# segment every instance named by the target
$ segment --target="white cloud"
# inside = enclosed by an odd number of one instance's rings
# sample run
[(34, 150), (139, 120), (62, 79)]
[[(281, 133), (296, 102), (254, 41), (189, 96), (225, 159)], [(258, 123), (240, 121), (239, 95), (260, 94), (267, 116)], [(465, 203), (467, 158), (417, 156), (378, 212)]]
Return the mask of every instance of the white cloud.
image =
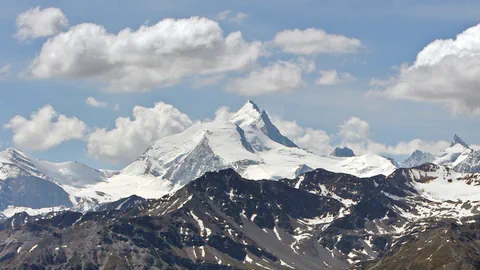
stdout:
[(272, 121), (275, 125), (280, 131), (283, 135), (289, 138), (296, 144), (300, 147), (319, 155), (327, 155), (334, 149), (330, 144), (330, 137), (325, 131), (309, 128), (304, 128), (298, 125), (295, 121), (291, 121), (283, 120), (277, 117), (273, 117)]
[(354, 81), (356, 80), (354, 76), (353, 76), (349, 73), (345, 72), (339, 73), (335, 70), (331, 69), (332, 70), (319, 70), (320, 77), (314, 82), (318, 85), (335, 85)]
[(87, 23), (74, 26), (66, 32), (58, 34), (45, 42), (38, 55), (30, 65), (28, 73), (37, 78), (51, 78), (55, 77), (96, 79), (107, 84), (106, 90), (113, 92), (133, 92), (146, 91), (156, 88), (172, 86), (181, 82), (183, 78), (194, 75), (204, 76), (221, 74), (229, 72), (243, 71), (256, 64), (257, 58), (262, 54), (262, 44), (258, 42), (246, 42), (243, 38), (241, 32), (233, 32), (225, 36), (218, 23), (206, 18), (192, 17), (185, 19), (165, 19), (152, 26), (142, 26), (137, 30), (125, 29), (116, 34), (109, 33), (103, 26)]
[(93, 97), (88, 97), (85, 101), (86, 104), (91, 107), (96, 108), (106, 108), (108, 107), (108, 103), (104, 102), (98, 100)]
[(402, 99), (435, 103), (447, 105), (454, 113), (463, 112), (480, 113), (480, 72), (480, 24), (472, 27), (460, 34), (455, 39), (437, 40), (427, 45), (423, 50), (419, 52), (414, 63), (408, 67), (404, 66), (399, 69), (399, 73), (395, 79), (390, 79), (388, 84), (382, 89), (376, 89), (370, 92), (370, 94), (376, 94), (394, 99)]
[(321, 54), (336, 53), (340, 54), (355, 53), (360, 49), (362, 45), (360, 40), (357, 39), (335, 34), (330, 34), (321, 29), (311, 28), (303, 30), (298, 29), (290, 30), (285, 30), (276, 34), (273, 42), (285, 52), (294, 54), (305, 55)]
[(6, 65), (1, 67), (0, 68), (0, 80), (1, 80), (7, 77), (10, 71), (10, 65)]
[(68, 21), (65, 15), (60, 9), (56, 8), (48, 8), (42, 9), (39, 7), (35, 7), (24, 12), (19, 15), (16, 20), (17, 33), (15, 35), (16, 38), (20, 40), (28, 40), (37, 38), (42, 37), (47, 37), (52, 36), (59, 33), (68, 26)]
[(230, 111), (230, 108), (225, 106), (221, 106), (215, 113), (215, 116), (214, 121), (220, 121), (222, 122), (229, 121), (235, 113)]
[(46, 150), (58, 145), (65, 141), (83, 138), (86, 130), (86, 126), (85, 123), (75, 117), (70, 118), (64, 115), (58, 115), (51, 105), (47, 105), (32, 114), (30, 120), (18, 115), (12, 118), (4, 127), (6, 129), (10, 129), (14, 132), (13, 141), (19, 147), (32, 150)]
[(338, 134), (342, 139), (342, 145), (351, 148), (357, 154), (373, 153), (376, 154), (399, 155), (408, 155), (417, 150), (421, 150), (435, 154), (449, 146), (449, 142), (443, 141), (425, 141), (417, 138), (410, 141), (401, 141), (394, 145), (388, 145), (376, 142), (371, 137), (370, 127), (369, 123), (356, 117), (352, 117), (340, 125)]
[(229, 21), (239, 24), (242, 24), (244, 20), (248, 17), (248, 14), (241, 12), (237, 12)]
[(316, 68), (315, 61), (311, 60), (312, 59), (307, 59), (303, 57), (299, 57), (296, 61), (297, 65), (306, 73), (310, 73), (314, 71), (315, 71)]
[(367, 139), (370, 135), (370, 125), (365, 121), (361, 119), (356, 117), (353, 117), (347, 120), (339, 126), (339, 134), (343, 139), (347, 141), (351, 141)]
[(115, 128), (109, 130), (105, 128), (97, 129), (88, 136), (88, 151), (89, 155), (100, 160), (115, 163), (125, 163), (130, 162), (139, 156), (156, 140), (162, 137), (181, 132), (192, 124), (191, 119), (186, 115), (182, 113), (171, 105), (159, 102), (152, 108), (147, 108), (139, 106), (134, 107), (133, 112), (133, 119), (121, 117), (116, 119)]
[(246, 76), (241, 78), (234, 79), (229, 86), (229, 90), (245, 96), (253, 96), (281, 92), (288, 92), (300, 90), (304, 88), (306, 84), (303, 79), (304, 67), (296, 63), (288, 61), (279, 61), (265, 67), (253, 71)]
[(234, 13), (230, 10), (225, 10), (221, 12), (215, 17), (215, 19), (221, 21), (227, 21), (232, 22), (238, 24), (242, 24), (245, 19), (248, 18), (249, 15), (245, 13), (241, 12)]

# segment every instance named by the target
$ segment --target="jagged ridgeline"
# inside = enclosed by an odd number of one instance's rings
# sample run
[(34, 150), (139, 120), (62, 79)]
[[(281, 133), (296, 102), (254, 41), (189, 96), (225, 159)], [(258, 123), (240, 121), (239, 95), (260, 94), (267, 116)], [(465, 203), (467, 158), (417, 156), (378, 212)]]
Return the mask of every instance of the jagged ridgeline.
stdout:
[[(248, 180), (294, 178), (305, 172), (320, 168), (366, 177), (382, 174), (387, 176), (397, 168), (391, 160), (377, 155), (347, 156), (321, 156), (298, 147), (293, 141), (283, 135), (270, 119), (267, 113), (250, 100), (227, 120), (205, 121), (196, 123), (183, 132), (158, 139), (140, 156), (130, 164), (120, 171), (97, 170), (76, 162), (53, 163), (39, 159), (15, 149), (8, 149), (0, 153), (0, 179), (9, 179), (8, 183), (17, 183), (19, 177), (27, 177), (47, 187), (42, 189), (30, 189), (27, 193), (36, 198), (43, 198), (43, 202), (37, 204), (11, 198), (7, 196), (2, 200), (0, 195), (0, 212), (9, 217), (18, 211), (27, 211), (31, 213), (45, 213), (51, 211), (52, 207), (57, 210), (70, 209), (83, 212), (93, 210), (103, 203), (110, 202), (134, 195), (146, 198), (158, 198), (175, 191), (207, 172), (232, 168)], [(62, 193), (63, 199), (53, 200), (46, 199), (53, 193)]]
[(276, 128), (265, 112), (250, 100), (229, 119), (196, 123), (181, 133), (161, 138), (150, 146), (141, 156), (121, 171), (97, 170), (76, 162), (54, 163), (38, 159), (14, 149), (8, 149), (0, 153), (0, 209), (2, 216), (0, 235), (0, 269), (342, 269), (395, 269), (396, 265), (409, 269), (478, 269), (476, 233), (480, 201), (479, 153), (455, 135), (450, 146), (437, 154), (416, 151), (407, 159), (399, 164), (393, 159), (372, 154), (356, 155), (349, 147), (339, 146), (329, 155), (322, 156), (300, 148)]
[[(146, 199), (134, 196), (103, 205), (96, 212), (82, 213), (67, 211), (52, 213), (45, 216), (31, 216), (19, 212), (4, 222), (0, 231), (0, 268), (5, 269), (349, 269), (353, 268), (366, 269), (406, 269), (475, 269), (479, 267), (477, 236), (478, 230), (478, 201), (447, 201), (431, 200), (426, 189), (435, 184), (432, 175), (449, 175), (450, 171), (442, 171), (442, 167), (430, 163), (413, 169), (399, 169), (387, 177), (381, 175), (365, 178), (318, 169), (304, 174), (295, 179), (265, 180), (254, 181), (245, 179), (232, 169), (209, 173), (189, 183), (175, 193), (158, 199)], [(437, 184), (449, 184), (468, 187), (470, 182), (479, 179), (455, 179), (456, 183), (450, 183), (447, 177)]]

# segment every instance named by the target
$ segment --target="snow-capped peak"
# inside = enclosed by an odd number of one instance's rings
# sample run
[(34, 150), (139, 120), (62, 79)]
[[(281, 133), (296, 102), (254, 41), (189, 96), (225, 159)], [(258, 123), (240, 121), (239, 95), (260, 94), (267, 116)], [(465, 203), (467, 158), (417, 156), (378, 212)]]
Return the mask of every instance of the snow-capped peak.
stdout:
[(465, 141), (460, 138), (457, 134), (454, 134), (453, 140), (452, 141), (450, 145), (450, 147), (452, 147), (457, 144), (459, 144), (465, 147), (466, 148), (470, 148), (465, 142)]
[(400, 167), (407, 168), (416, 167), (423, 164), (432, 162), (435, 160), (435, 156), (432, 154), (427, 152), (419, 151), (421, 150), (416, 150), (405, 160), (400, 163)]
[(2, 161), (2, 159), (6, 161), (6, 160), (10, 161), (13, 159), (27, 159), (27, 158), (26, 154), (14, 148), (8, 148), (1, 152), (0, 153), (0, 161)]
[(442, 151), (438, 154), (433, 162), (435, 164), (449, 166), (453, 168), (459, 164), (468, 157), (469, 154), (473, 151), (459, 136), (455, 134), (450, 146)]
[(231, 117), (230, 122), (231, 122), (241, 127), (253, 125), (255, 125), (260, 121), (262, 117), (262, 113), (258, 106), (253, 102), (253, 101), (249, 100)]
[(267, 114), (264, 110), (261, 111), (257, 105), (252, 101), (248, 100), (245, 105), (230, 118), (230, 122), (231, 122), (237, 125), (241, 128), (248, 132), (252, 130), (259, 130), (269, 137), (272, 140), (285, 146), (290, 147), (298, 147), (290, 139), (282, 135), (278, 129), (271, 121)]
[(13, 148), (8, 148), (0, 153), (0, 179), (4, 179), (10, 177), (21, 174), (35, 177), (54, 182), (61, 185), (68, 185), (77, 187), (100, 182), (106, 179), (112, 172), (101, 171), (89, 167), (81, 163), (74, 161), (70, 161), (59, 163), (50, 162), (38, 159)]

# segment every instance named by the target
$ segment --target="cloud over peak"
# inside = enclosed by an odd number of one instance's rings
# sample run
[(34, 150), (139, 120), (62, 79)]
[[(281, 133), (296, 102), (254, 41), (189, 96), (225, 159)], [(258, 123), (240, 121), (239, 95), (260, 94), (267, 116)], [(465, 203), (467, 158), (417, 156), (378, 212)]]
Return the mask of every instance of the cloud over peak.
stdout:
[(87, 138), (89, 155), (100, 160), (115, 163), (130, 162), (139, 156), (156, 140), (165, 136), (181, 132), (194, 123), (187, 115), (182, 113), (171, 105), (161, 102), (157, 102), (154, 107), (150, 108), (139, 106), (135, 106), (133, 110), (133, 119), (126, 117), (122, 117), (116, 118), (114, 129), (99, 128), (93, 131)]

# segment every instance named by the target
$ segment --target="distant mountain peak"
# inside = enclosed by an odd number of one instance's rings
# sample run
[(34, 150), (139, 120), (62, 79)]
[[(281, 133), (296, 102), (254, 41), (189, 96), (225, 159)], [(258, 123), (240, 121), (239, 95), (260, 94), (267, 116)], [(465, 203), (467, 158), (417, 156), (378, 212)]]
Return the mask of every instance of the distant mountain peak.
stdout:
[(455, 133), (452, 141), (450, 145), (450, 147), (455, 146), (453, 145), (459, 144), (467, 148), (471, 148), (467, 145), (469, 144), (466, 144), (464, 140), (460, 138), (457, 134), (456, 135)]
[(6, 149), (5, 148), (4, 152), (11, 155), (20, 155), (25, 156), (25, 154), (19, 150), (11, 147)]
[(260, 110), (258, 106), (251, 100), (247, 100), (247, 101), (244, 106), (251, 106), (256, 110), (259, 112), (260, 112)]
[(355, 155), (352, 149), (351, 149), (347, 147), (336, 147), (331, 153), (330, 155), (332, 156), (341, 157), (354, 157)]
[(234, 123), (239, 126), (241, 127), (247, 125), (251, 125), (257, 123), (262, 117), (262, 113), (258, 106), (253, 102), (253, 101), (249, 100), (231, 117), (230, 122)]
[(415, 150), (408, 158), (400, 163), (400, 167), (405, 168), (410, 168), (420, 166), (420, 165), (432, 162), (435, 160), (435, 156), (433, 154), (419, 150)]
[(243, 107), (238, 110), (230, 119), (230, 123), (231, 122), (242, 128), (255, 128), (259, 129), (272, 140), (285, 146), (290, 147), (296, 147), (298, 146), (288, 138), (281, 134), (277, 127), (272, 123), (268, 115), (265, 110), (261, 110), (252, 100), (248, 100)]

